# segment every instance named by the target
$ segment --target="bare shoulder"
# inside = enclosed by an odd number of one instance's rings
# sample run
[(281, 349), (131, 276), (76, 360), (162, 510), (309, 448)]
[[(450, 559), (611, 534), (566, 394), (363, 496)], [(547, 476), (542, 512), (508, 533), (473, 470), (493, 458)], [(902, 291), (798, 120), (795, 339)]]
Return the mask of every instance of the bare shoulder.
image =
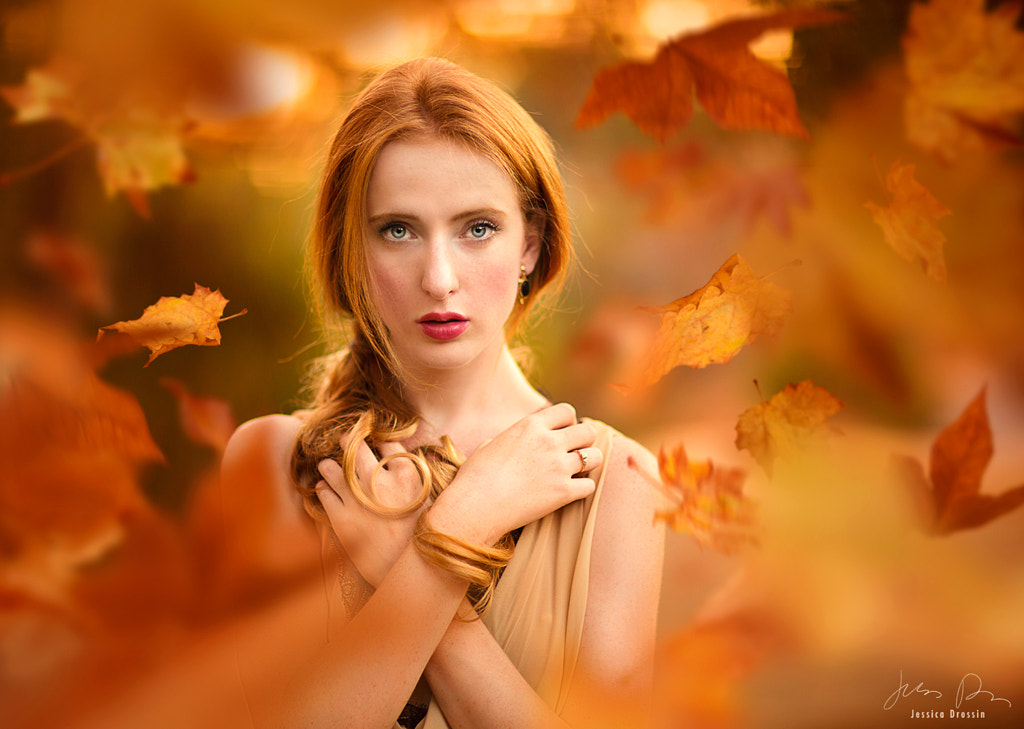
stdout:
[(256, 484), (268, 486), (278, 493), (288, 493), (298, 495), (292, 486), (289, 470), (291, 454), (303, 422), (298, 417), (278, 414), (259, 417), (244, 423), (235, 430), (228, 443), (222, 461), (222, 480), (226, 489), (251, 487)]
[(659, 482), (657, 459), (648, 449), (631, 438), (615, 431), (605, 468), (605, 495), (615, 498), (641, 499), (644, 503), (653, 504), (658, 500), (658, 491), (656, 487)]

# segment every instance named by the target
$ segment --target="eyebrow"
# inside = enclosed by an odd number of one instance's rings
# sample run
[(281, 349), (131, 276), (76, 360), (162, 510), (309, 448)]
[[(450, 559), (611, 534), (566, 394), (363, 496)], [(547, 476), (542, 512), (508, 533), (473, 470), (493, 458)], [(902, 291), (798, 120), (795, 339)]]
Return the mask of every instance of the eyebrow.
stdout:
[[(500, 217), (504, 217), (508, 214), (501, 209), (490, 207), (485, 207), (476, 209), (465, 211), (452, 217), (449, 222), (456, 222), (472, 218), (489, 216)], [(385, 211), (369, 218), (367, 222), (370, 226), (389, 220), (408, 220), (414, 222), (422, 222), (418, 216), (410, 213), (405, 213), (390, 211)]]

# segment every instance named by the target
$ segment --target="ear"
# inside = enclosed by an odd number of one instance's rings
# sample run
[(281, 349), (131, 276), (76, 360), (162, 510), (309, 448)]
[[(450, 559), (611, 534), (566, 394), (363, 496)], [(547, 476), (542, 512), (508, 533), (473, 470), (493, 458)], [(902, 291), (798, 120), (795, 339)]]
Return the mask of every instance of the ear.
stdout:
[(525, 265), (527, 274), (532, 274), (539, 257), (546, 225), (546, 216), (535, 212), (526, 219), (523, 251), (521, 257), (521, 263)]

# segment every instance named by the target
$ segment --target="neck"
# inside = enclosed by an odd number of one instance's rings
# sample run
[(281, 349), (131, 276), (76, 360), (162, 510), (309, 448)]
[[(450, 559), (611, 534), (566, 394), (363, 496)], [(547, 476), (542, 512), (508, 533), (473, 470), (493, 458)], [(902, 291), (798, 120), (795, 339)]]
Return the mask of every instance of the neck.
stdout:
[(547, 400), (531, 386), (506, 346), (502, 346), (495, 359), (485, 362), (477, 362), (477, 366), (431, 374), (428, 386), (417, 383), (405, 384), (404, 396), (421, 416), (421, 426), (406, 446), (410, 447), (438, 439), (442, 435), (448, 434), (462, 454), (467, 456), (481, 443), (493, 437), (519, 419), (543, 406)]

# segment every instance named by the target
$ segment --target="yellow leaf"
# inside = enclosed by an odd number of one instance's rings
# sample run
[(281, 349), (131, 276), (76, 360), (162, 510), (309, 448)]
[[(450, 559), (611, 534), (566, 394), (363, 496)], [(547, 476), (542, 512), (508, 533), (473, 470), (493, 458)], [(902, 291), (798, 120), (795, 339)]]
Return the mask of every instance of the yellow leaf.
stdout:
[(742, 469), (717, 467), (709, 460), (702, 462), (691, 462), (688, 458), (684, 446), (681, 444), (670, 452), (660, 451), (658, 458), (662, 489), (673, 505), (672, 509), (656, 512), (656, 519), (664, 521), (675, 531), (689, 533), (700, 543), (730, 554), (741, 547), (757, 542), (751, 533), (754, 524), (753, 507), (741, 490), (747, 474)]
[(749, 451), (770, 476), (775, 458), (790, 458), (800, 454), (815, 437), (826, 432), (825, 421), (845, 406), (826, 390), (815, 386), (808, 380), (795, 385), (790, 384), (770, 399), (742, 413), (737, 423), (736, 447)]
[[(784, 316), (791, 310), (791, 292), (757, 277), (744, 259), (735, 254), (714, 275), (709, 283), (696, 291), (665, 306), (644, 309), (661, 317), (653, 345), (646, 358), (648, 364), (636, 387), (651, 385), (673, 368), (682, 365), (698, 368), (731, 360), (741, 348), (761, 334), (774, 335), (781, 328)], [(633, 389), (628, 386), (615, 386), (621, 390)]]
[(905, 103), (904, 114), (908, 141), (950, 162), (964, 151), (999, 148), (1011, 144), (1019, 145), (1023, 141), (1014, 130), (1014, 116), (1024, 112), (1024, 34), (1015, 27), (1020, 8), (1018, 3), (1005, 3), (986, 14), (984, 0), (933, 0), (929, 3), (913, 3), (903, 41), (905, 66), (911, 89)]
[(891, 167), (886, 178), (886, 186), (892, 200), (888, 207), (883, 207), (869, 201), (865, 203), (876, 223), (882, 228), (887, 243), (905, 262), (919, 262), (927, 275), (939, 282), (946, 282), (946, 268), (943, 252), (943, 245), (946, 239), (936, 225), (936, 220), (951, 213), (926, 188), (914, 179), (915, 166), (911, 164), (903, 165), (896, 161)]
[(219, 290), (213, 291), (196, 283), (194, 294), (177, 297), (161, 297), (156, 304), (147, 307), (139, 319), (120, 322), (101, 328), (98, 339), (104, 335), (104, 330), (114, 330), (128, 335), (139, 344), (147, 347), (152, 351), (146, 367), (159, 355), (184, 345), (215, 346), (220, 344), (221, 338), (218, 323), (245, 313), (246, 309), (228, 318), (221, 318), (227, 299), (222, 296)]

